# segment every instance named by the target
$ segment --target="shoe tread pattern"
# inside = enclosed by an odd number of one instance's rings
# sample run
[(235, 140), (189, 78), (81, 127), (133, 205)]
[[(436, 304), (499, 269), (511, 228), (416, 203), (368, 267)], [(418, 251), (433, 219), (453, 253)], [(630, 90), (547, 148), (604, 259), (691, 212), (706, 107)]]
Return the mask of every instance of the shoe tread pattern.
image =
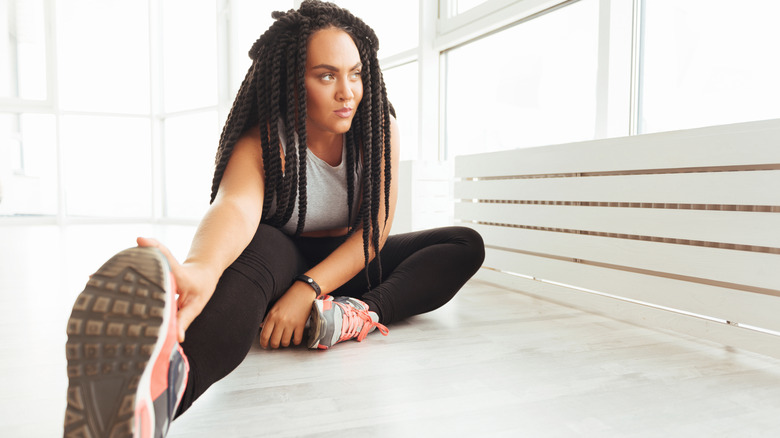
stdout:
[(163, 257), (157, 252), (148, 248), (130, 248), (112, 257), (90, 278), (84, 290), (76, 300), (67, 327), (68, 340), (66, 346), (67, 370), (69, 381), (64, 430), (65, 437), (131, 437), (137, 385), (154, 349), (162, 322), (165, 302)]

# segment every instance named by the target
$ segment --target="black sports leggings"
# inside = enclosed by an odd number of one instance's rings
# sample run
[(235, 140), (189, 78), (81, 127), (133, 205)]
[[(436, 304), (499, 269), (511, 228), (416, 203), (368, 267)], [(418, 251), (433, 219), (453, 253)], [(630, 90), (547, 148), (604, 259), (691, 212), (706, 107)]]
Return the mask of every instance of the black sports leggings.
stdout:
[[(212, 297), (201, 313), (188, 328), (182, 347), (191, 365), (187, 387), (177, 414), (183, 413), (208, 387), (228, 374), (242, 362), (256, 339), (260, 325), (271, 305), (289, 289), (294, 278), (322, 260), (344, 241), (345, 237), (312, 238), (287, 236), (276, 228), (261, 224), (251, 242), (234, 263), (223, 273)], [(377, 258), (368, 266), (372, 287), (369, 291), (364, 270), (331, 294), (359, 298), (368, 304), (370, 309), (378, 313), (381, 323), (386, 324), (433, 310), (447, 303), (481, 265), (484, 258), (484, 244), (478, 233), (466, 227), (447, 227), (390, 236), (381, 251), (382, 277), (380, 282)]]

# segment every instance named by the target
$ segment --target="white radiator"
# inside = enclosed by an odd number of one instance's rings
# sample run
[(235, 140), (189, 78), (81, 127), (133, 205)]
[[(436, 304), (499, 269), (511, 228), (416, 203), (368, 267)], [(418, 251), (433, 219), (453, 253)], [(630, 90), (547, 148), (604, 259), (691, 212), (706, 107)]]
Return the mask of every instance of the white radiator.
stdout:
[(730, 345), (780, 357), (780, 119), (732, 125), (457, 157), (455, 161), (455, 222), (477, 229), (486, 241), (487, 256), (478, 278), (554, 301), (665, 329), (674, 329)]

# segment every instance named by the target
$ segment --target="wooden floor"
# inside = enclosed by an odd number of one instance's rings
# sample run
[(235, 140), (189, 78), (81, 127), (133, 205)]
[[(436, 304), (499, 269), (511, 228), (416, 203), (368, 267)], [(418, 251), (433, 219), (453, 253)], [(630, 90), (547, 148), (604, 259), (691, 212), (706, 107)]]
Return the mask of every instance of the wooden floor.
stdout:
[[(470, 283), (444, 308), (391, 326), (388, 338), (374, 332), (362, 343), (348, 342), (323, 352), (294, 348), (268, 352), (256, 347), (236, 371), (212, 387), (192, 408), (172, 425), (169, 437), (341, 436), (418, 437), (773, 437), (780, 436), (780, 361), (542, 301), (476, 281)], [(65, 326), (73, 300), (90, 274), (112, 253), (134, 244), (135, 235), (155, 235), (168, 242), (176, 255), (184, 256), (193, 229), (189, 227), (137, 225), (115, 226), (0, 226), (0, 435), (10, 437), (52, 437), (61, 435), (67, 383), (64, 352)]]

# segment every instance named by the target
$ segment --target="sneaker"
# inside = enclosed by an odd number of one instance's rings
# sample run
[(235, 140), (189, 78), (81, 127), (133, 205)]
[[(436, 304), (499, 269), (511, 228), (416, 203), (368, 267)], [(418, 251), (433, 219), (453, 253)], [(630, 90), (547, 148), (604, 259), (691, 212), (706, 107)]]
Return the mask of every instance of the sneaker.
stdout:
[(349, 297), (336, 297), (326, 296), (314, 301), (310, 318), (310, 325), (308, 343), (308, 349), (326, 349), (340, 342), (354, 338), (358, 341), (362, 340), (377, 327), (385, 337), (390, 331), (383, 325), (378, 323), (376, 313), (369, 313), (369, 308), (367, 304), (357, 299)]
[(112, 257), (92, 276), (74, 304), (67, 328), (68, 339), (66, 347), (67, 367), (69, 382), (64, 427), (64, 437), (161, 437), (165, 435), (186, 387), (189, 364), (177, 341), (175, 291), (174, 280), (164, 256), (155, 248), (138, 247), (125, 250)]

